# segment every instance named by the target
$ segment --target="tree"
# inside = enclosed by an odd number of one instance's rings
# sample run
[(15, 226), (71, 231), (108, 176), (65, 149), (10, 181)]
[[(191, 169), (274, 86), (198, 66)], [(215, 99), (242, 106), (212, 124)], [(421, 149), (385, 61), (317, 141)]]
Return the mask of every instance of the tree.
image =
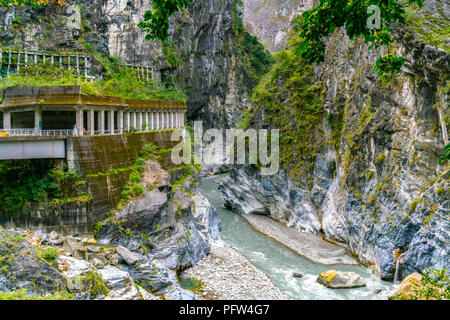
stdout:
[(173, 14), (179, 10), (188, 6), (191, 0), (153, 0), (153, 11), (146, 11), (144, 15), (144, 21), (137, 25), (141, 28), (147, 33), (146, 40), (157, 39), (164, 41), (168, 40), (169, 19)]
[[(422, 8), (424, 0), (409, 0), (402, 2), (395, 0), (320, 0), (319, 6), (303, 13), (304, 23), (300, 35), (305, 40), (299, 51), (308, 61), (312, 62), (319, 63), (324, 61), (325, 46), (324, 40), (338, 28), (344, 27), (347, 35), (352, 40), (364, 37), (365, 43), (369, 45), (369, 49), (387, 46), (394, 41), (390, 34), (391, 30), (390, 27), (394, 22), (405, 23), (405, 6), (415, 4)], [(375, 69), (380, 77), (385, 73), (399, 73), (404, 63), (403, 57), (397, 57), (391, 54), (388, 54), (378, 60), (375, 66)], [(373, 20), (377, 20), (375, 26), (370, 24)]]

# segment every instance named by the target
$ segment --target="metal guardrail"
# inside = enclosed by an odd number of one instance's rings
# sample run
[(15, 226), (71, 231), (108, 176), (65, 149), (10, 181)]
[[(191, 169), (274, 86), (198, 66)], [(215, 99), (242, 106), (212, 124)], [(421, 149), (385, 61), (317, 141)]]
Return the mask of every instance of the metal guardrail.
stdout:
[(1, 136), (5, 136), (3, 137), (10, 136), (42, 136), (46, 137), (46, 136), (50, 137), (55, 136), (75, 136), (74, 131), (73, 129), (51, 130), (47, 130), (25, 129), (10, 129), (8, 130), (1, 130)]
[[(0, 129), (0, 138), (12, 137), (23, 136), (48, 137), (63, 136), (78, 136), (78, 131), (75, 129), (71, 129), (39, 130), (31, 128), (26, 128), (22, 129), (10, 129), (8, 130), (4, 129)], [(122, 130), (116, 129), (111, 134), (111, 130), (105, 130), (103, 134), (100, 130), (95, 130), (94, 135), (119, 135), (123, 133), (136, 132), (143, 132), (155, 130), (165, 130), (161, 128), (160, 129), (156, 129), (140, 130), (136, 130), (126, 129)], [(87, 136), (91, 135), (91, 131), (84, 130), (84, 135)]]

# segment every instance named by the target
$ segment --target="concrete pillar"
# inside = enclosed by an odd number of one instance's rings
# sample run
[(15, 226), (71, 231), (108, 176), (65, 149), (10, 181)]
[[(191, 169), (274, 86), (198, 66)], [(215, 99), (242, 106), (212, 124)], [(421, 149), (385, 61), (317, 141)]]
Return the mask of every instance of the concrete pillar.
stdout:
[(150, 126), (150, 130), (152, 130), (153, 132), (154, 128), (154, 120), (155, 122), (154, 115), (154, 111), (151, 112)]
[(171, 127), (172, 129), (176, 128), (175, 121), (175, 111), (173, 110), (171, 110)]
[(118, 113), (118, 129), (121, 135), (122, 133), (123, 135), (124, 127), (124, 111), (120, 110)]
[(175, 122), (176, 128), (180, 128), (179, 117), (179, 112), (180, 111), (176, 110), (175, 115)]
[(149, 115), (149, 112), (147, 111), (146, 110), (144, 114), (145, 116), (145, 121), (147, 125), (145, 129), (145, 131), (150, 131)]
[(83, 110), (81, 109), (77, 109), (76, 112), (76, 124), (77, 134), (81, 136), (84, 134), (84, 121)]
[(168, 129), (170, 128), (169, 121), (169, 113), (167, 110), (165, 113), (165, 125), (164, 129)]
[(87, 130), (89, 131), (90, 135), (95, 135), (95, 111), (93, 110), (88, 110), (87, 113), (87, 123), (88, 127)]
[(130, 131), (131, 121), (131, 114), (128, 110), (126, 113), (126, 130), (129, 131)]
[(42, 108), (40, 107), (35, 107), (34, 110), (34, 126), (35, 130), (41, 130), (42, 128), (43, 123), (42, 122)]
[(137, 113), (137, 128), (136, 126), (138, 132), (142, 131), (142, 111), (139, 110)]
[(105, 112), (104, 110), (100, 110), (98, 116), (98, 129), (101, 135), (104, 135), (105, 133), (105, 125), (104, 127), (105, 119)]
[(115, 112), (114, 110), (110, 110), (109, 113), (108, 122), (108, 126), (110, 134), (114, 134), (115, 129), (114, 116), (114, 112)]
[(155, 113), (155, 130), (159, 130), (159, 110), (156, 110)]
[(132, 127), (137, 130), (137, 114), (136, 112), (132, 112)]
[(6, 130), (10, 130), (11, 128), (11, 113), (9, 112), (4, 111), (3, 114), (3, 129)]

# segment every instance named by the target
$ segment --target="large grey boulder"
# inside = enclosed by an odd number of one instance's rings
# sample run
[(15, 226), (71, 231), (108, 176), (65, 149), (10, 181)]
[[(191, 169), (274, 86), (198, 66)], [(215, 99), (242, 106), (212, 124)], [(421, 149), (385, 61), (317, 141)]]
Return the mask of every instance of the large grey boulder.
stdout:
[(126, 248), (122, 246), (118, 246), (116, 249), (117, 254), (119, 254), (122, 259), (129, 265), (133, 265), (143, 258), (141, 256), (137, 254), (132, 252)]

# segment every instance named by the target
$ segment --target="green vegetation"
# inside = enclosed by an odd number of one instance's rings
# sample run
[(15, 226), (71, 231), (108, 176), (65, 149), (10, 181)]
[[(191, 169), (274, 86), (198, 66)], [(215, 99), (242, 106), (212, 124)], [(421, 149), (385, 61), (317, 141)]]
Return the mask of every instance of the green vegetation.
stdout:
[(323, 103), (323, 87), (314, 81), (314, 74), (313, 67), (306, 62), (304, 58), (296, 54), (302, 43), (298, 36), (299, 29), (298, 18), (293, 23), (296, 33), (292, 34), (288, 43), (288, 49), (279, 53), (275, 56), (275, 63), (270, 72), (265, 75), (253, 92), (252, 100), (255, 107), (244, 115), (242, 125), (244, 127), (250, 127), (251, 119), (259, 112), (264, 110), (264, 126), (280, 129), (280, 146), (281, 164), (292, 175), (297, 177), (305, 170), (311, 169), (311, 165), (317, 149), (320, 145), (318, 129), (324, 116)]
[(144, 21), (137, 25), (147, 33), (146, 40), (158, 39), (164, 41), (168, 39), (169, 19), (171, 16), (179, 10), (188, 6), (191, 0), (153, 0), (153, 11), (146, 11), (144, 15)]
[(450, 300), (450, 279), (446, 269), (438, 270), (430, 269), (426, 269), (420, 283), (411, 282), (412, 289), (412, 293), (408, 294), (400, 294), (395, 296), (390, 299), (395, 300)]
[(22, 300), (20, 301), (27, 300), (70, 300), (73, 298), (73, 294), (69, 293), (65, 291), (57, 292), (50, 295), (43, 296), (33, 295), (28, 294), (26, 289), (19, 289), (12, 292), (0, 292), (0, 300)]
[(447, 163), (445, 162), (450, 162), (450, 144), (448, 144), (445, 148), (444, 150), (446, 154), (446, 155), (441, 157), (439, 162), (441, 165)]
[[(365, 43), (369, 45), (369, 49), (385, 46), (389, 49), (389, 45), (395, 41), (391, 36), (391, 31), (390, 26), (396, 22), (404, 24), (405, 22), (406, 6), (414, 4), (422, 8), (423, 0), (410, 0), (402, 2), (375, 0), (321, 0), (318, 6), (310, 10), (303, 13), (304, 23), (301, 29), (300, 37), (305, 39), (298, 51), (306, 59), (311, 62), (319, 63), (324, 61), (325, 45), (326, 38), (331, 35), (338, 29), (344, 27), (347, 35), (352, 40), (364, 38)], [(380, 58), (377, 62), (374, 69), (380, 77), (387, 73), (399, 73), (404, 62), (403, 57), (397, 57), (389, 52), (385, 57)], [(374, 18), (375, 12), (369, 8), (374, 5), (378, 7), (380, 11), (380, 29), (369, 29), (368, 25), (368, 20)]]
[(126, 169), (131, 172), (128, 179), (127, 183), (125, 184), (121, 193), (121, 200), (115, 210), (120, 210), (134, 197), (141, 195), (144, 191), (144, 187), (140, 183), (142, 179), (142, 174), (145, 168), (145, 164), (147, 160), (151, 159), (155, 159), (158, 155), (159, 147), (151, 143), (147, 144), (141, 149), (140, 156), (132, 166)]
[(239, 8), (243, 5), (241, 0), (233, 0), (233, 8), (232, 12), (233, 18), (233, 44), (234, 52), (238, 61), (240, 62), (240, 71), (244, 78), (243, 83), (249, 91), (253, 89), (256, 86), (263, 75), (270, 71), (271, 66), (274, 62), (273, 57), (267, 49), (260, 43), (258, 38), (252, 35), (245, 29)]
[(92, 297), (96, 297), (100, 295), (105, 295), (105, 296), (109, 293), (109, 289), (107, 288), (106, 284), (102, 278), (99, 274), (92, 270), (91, 270), (86, 276), (83, 281), (85, 287), (89, 290)]
[(54, 166), (53, 161), (37, 160), (13, 161), (0, 161), (0, 218), (7, 219), (12, 217), (23, 210), (26, 205), (30, 205), (42, 203), (47, 203), (51, 205), (60, 204), (77, 201), (80, 202), (90, 201), (90, 196), (83, 192), (86, 182), (82, 177), (78, 170), (69, 171), (66, 164), (61, 167)]
[(40, 252), (38, 255), (38, 257), (43, 259), (49, 263), (50, 264), (54, 264), (54, 262), (58, 259), (59, 255), (59, 253), (58, 249), (54, 248), (48, 248), (40, 251)]

